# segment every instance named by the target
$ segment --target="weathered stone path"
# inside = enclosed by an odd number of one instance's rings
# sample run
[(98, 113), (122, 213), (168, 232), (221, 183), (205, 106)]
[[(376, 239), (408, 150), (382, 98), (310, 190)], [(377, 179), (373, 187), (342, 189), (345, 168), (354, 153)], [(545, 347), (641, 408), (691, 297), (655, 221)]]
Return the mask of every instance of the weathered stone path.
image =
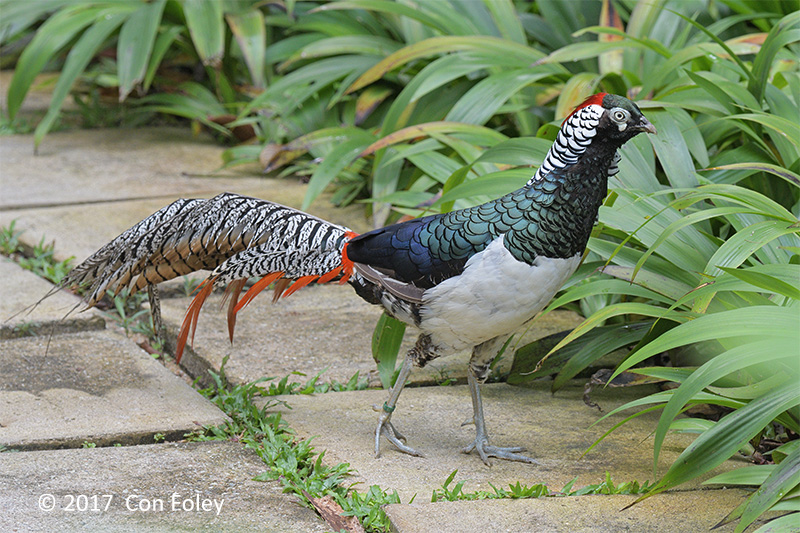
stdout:
[[(57, 294), (29, 314), (17, 313), (46, 294), (50, 285), (10, 261), (1, 260), (0, 278), (0, 445), (19, 451), (0, 454), (0, 531), (106, 530), (327, 531), (326, 523), (273, 482), (251, 481), (266, 469), (256, 454), (235, 443), (175, 443), (199, 426), (223, 423), (225, 415), (142, 349), (117, 326), (95, 310), (63, 317), (78, 301), (68, 293)], [(613, 496), (429, 503), (432, 494), (454, 469), (466, 492), (510, 485), (544, 483), (556, 490), (577, 476), (576, 487), (603, 481), (607, 470), (616, 482), (652, 479), (652, 442), (647, 436), (655, 418), (642, 417), (624, 427), (583, 459), (580, 454), (619, 418), (590, 428), (599, 415), (584, 405), (579, 382), (552, 397), (546, 383), (524, 388), (492, 383), (485, 390), (488, 427), (496, 445), (524, 445), (543, 463), (539, 466), (500, 462), (488, 469), (474, 456), (457, 452), (474, 436), (471, 426), (460, 427), (471, 411), (466, 386), (435, 386), (444, 375), (463, 383), (464, 356), (436, 362), (434, 368), (415, 370), (409, 387), (400, 400), (394, 422), (426, 457), (413, 458), (384, 447), (381, 460), (371, 456), (375, 416), (370, 406), (384, 402), (383, 390), (283, 397), (293, 407), (282, 414), (300, 437), (311, 438), (329, 462), (350, 462), (363, 490), (374, 484), (400, 493), (402, 504), (386, 508), (396, 532), (469, 531), (704, 531), (716, 523), (747, 496), (742, 490), (709, 490), (695, 484), (621, 511), (633, 497)], [(134, 130), (56, 132), (47, 137), (37, 157), (32, 156), (32, 136), (0, 137), (0, 226), (15, 222), (25, 244), (34, 245), (43, 237), (55, 241), (57, 257), (81, 259), (153, 210), (182, 195), (209, 196), (228, 189), (292, 205), (300, 205), (305, 186), (292, 180), (263, 180), (253, 168), (218, 171), (221, 148), (178, 128), (147, 128)], [(235, 345), (229, 345), (223, 317), (211, 300), (202, 314), (193, 349), (186, 356), (184, 371), (200, 378), (231, 354), (226, 374), (235, 384), (298, 371), (310, 376), (324, 370), (323, 379), (347, 380), (356, 371), (378, 384), (368, 347), (378, 310), (363, 303), (347, 287), (322, 286), (305, 289), (273, 307), (266, 297), (250, 306), (239, 318)], [(336, 210), (323, 200), (315, 203), (312, 212), (363, 231), (368, 228), (357, 209)], [(528, 335), (543, 336), (574, 327), (579, 319), (571, 313), (555, 313)], [(189, 299), (175, 296), (163, 302), (165, 322), (174, 332), (181, 320)], [(671, 436), (658, 464), (661, 473), (692, 437)], [(611, 389), (593, 395), (607, 411), (633, 397), (631, 392)], [(96, 498), (84, 512), (66, 509), (80, 495)], [(717, 471), (736, 467), (732, 460)]]

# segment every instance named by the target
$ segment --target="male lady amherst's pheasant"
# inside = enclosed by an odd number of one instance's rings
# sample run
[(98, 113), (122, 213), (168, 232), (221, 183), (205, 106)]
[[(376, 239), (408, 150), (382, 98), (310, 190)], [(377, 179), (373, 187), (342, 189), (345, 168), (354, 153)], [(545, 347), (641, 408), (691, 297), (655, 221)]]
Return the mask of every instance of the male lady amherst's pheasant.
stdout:
[[(602, 93), (588, 98), (565, 121), (544, 162), (524, 187), (483, 205), (403, 222), (361, 235), (286, 206), (226, 192), (210, 199), (180, 199), (141, 221), (91, 256), (68, 275), (62, 285), (88, 288), (87, 306), (94, 306), (107, 290), (140, 289), (201, 269), (212, 271), (189, 307), (179, 335), (176, 357), (180, 358), (191, 330), (192, 336), (201, 307), (215, 286), (227, 286), (229, 332), (232, 340), (236, 314), (268, 285), (275, 283), (274, 299), (290, 294), (311, 282), (349, 282), (364, 301), (383, 306), (388, 314), (421, 330), (416, 346), (410, 350), (380, 415), (375, 435), (375, 451), (378, 456), (381, 436), (405, 453), (418, 455), (390, 420), (413, 363), (420, 366), (437, 357), (471, 348), (468, 377), (477, 437), (463, 452), (476, 451), (487, 465), (490, 457), (527, 462), (536, 461), (519, 453), (523, 448), (501, 448), (488, 444), (479, 386), (487, 377), (489, 365), (507, 338), (542, 309), (578, 266), (607, 190), (607, 178), (617, 172), (618, 148), (640, 132), (656, 132), (635, 104), (620, 96)], [(246, 279), (261, 278), (240, 298)]]

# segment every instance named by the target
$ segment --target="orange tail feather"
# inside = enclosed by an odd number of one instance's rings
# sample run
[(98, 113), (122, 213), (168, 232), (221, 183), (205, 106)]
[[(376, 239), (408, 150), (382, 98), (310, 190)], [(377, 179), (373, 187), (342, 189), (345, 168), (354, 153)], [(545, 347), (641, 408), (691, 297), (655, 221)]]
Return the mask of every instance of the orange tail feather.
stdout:
[(342, 270), (342, 266), (340, 266), (335, 268), (329, 272), (321, 276), (317, 281), (318, 284), (326, 283), (330, 281), (340, 274)]
[(234, 313), (238, 313), (242, 308), (249, 304), (251, 300), (265, 288), (274, 281), (282, 277), (284, 273), (282, 272), (276, 272), (267, 275), (262, 278), (251, 287), (238, 303), (234, 306)]
[(339, 279), (339, 284), (345, 284), (349, 279), (353, 273), (354, 269), (354, 263), (349, 258), (347, 252), (347, 248), (350, 240), (358, 236), (358, 234), (354, 232), (347, 232), (346, 235), (348, 238), (348, 243), (344, 244), (342, 252), (342, 264), (341, 266), (343, 274), (340, 280)]
[(273, 292), (272, 302), (275, 303), (278, 301), (282, 294), (284, 292), (291, 282), (291, 280), (286, 278), (280, 278), (276, 283)]
[(227, 287), (223, 301), (229, 297), (227, 312), (227, 322), (230, 342), (233, 343), (234, 332), (236, 321), (236, 313), (235, 309), (239, 299), (239, 296), (247, 280), (246, 278), (243, 278), (232, 281)]
[(175, 356), (178, 364), (180, 361), (191, 331), (191, 338), (193, 342), (200, 311), (205, 301), (213, 290), (215, 278), (204, 280), (198, 289), (198, 293), (192, 301), (189, 306), (179, 332), (178, 337)]
[(283, 297), (287, 297), (303, 287), (314, 281), (319, 276), (312, 275), (304, 276), (299, 278), (283, 293)]

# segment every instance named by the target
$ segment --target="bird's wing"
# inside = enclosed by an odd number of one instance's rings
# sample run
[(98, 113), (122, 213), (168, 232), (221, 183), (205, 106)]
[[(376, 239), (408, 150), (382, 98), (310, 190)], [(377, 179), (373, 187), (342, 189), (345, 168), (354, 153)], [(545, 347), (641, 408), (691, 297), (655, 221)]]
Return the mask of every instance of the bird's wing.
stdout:
[(519, 225), (529, 224), (514, 206), (512, 195), (519, 194), (519, 190), (504, 197), (481, 205), (444, 214), (425, 217), (389, 226), (357, 236), (349, 242), (347, 251), (349, 259), (355, 263), (370, 266), (382, 275), (403, 283), (408, 283), (422, 289), (430, 288), (449, 278), (462, 274), (469, 258), (483, 250), (495, 239)]

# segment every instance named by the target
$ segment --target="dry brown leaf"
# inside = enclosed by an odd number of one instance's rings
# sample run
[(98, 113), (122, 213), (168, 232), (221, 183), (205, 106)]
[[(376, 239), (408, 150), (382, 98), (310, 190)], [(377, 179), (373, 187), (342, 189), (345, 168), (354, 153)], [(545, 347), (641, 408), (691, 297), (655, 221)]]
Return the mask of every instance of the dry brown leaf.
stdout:
[(331, 496), (327, 495), (321, 498), (312, 497), (308, 492), (304, 490), (303, 494), (312, 504), (320, 515), (326, 522), (334, 532), (343, 530), (349, 533), (366, 533), (363, 527), (355, 516), (343, 516), (343, 509)]

